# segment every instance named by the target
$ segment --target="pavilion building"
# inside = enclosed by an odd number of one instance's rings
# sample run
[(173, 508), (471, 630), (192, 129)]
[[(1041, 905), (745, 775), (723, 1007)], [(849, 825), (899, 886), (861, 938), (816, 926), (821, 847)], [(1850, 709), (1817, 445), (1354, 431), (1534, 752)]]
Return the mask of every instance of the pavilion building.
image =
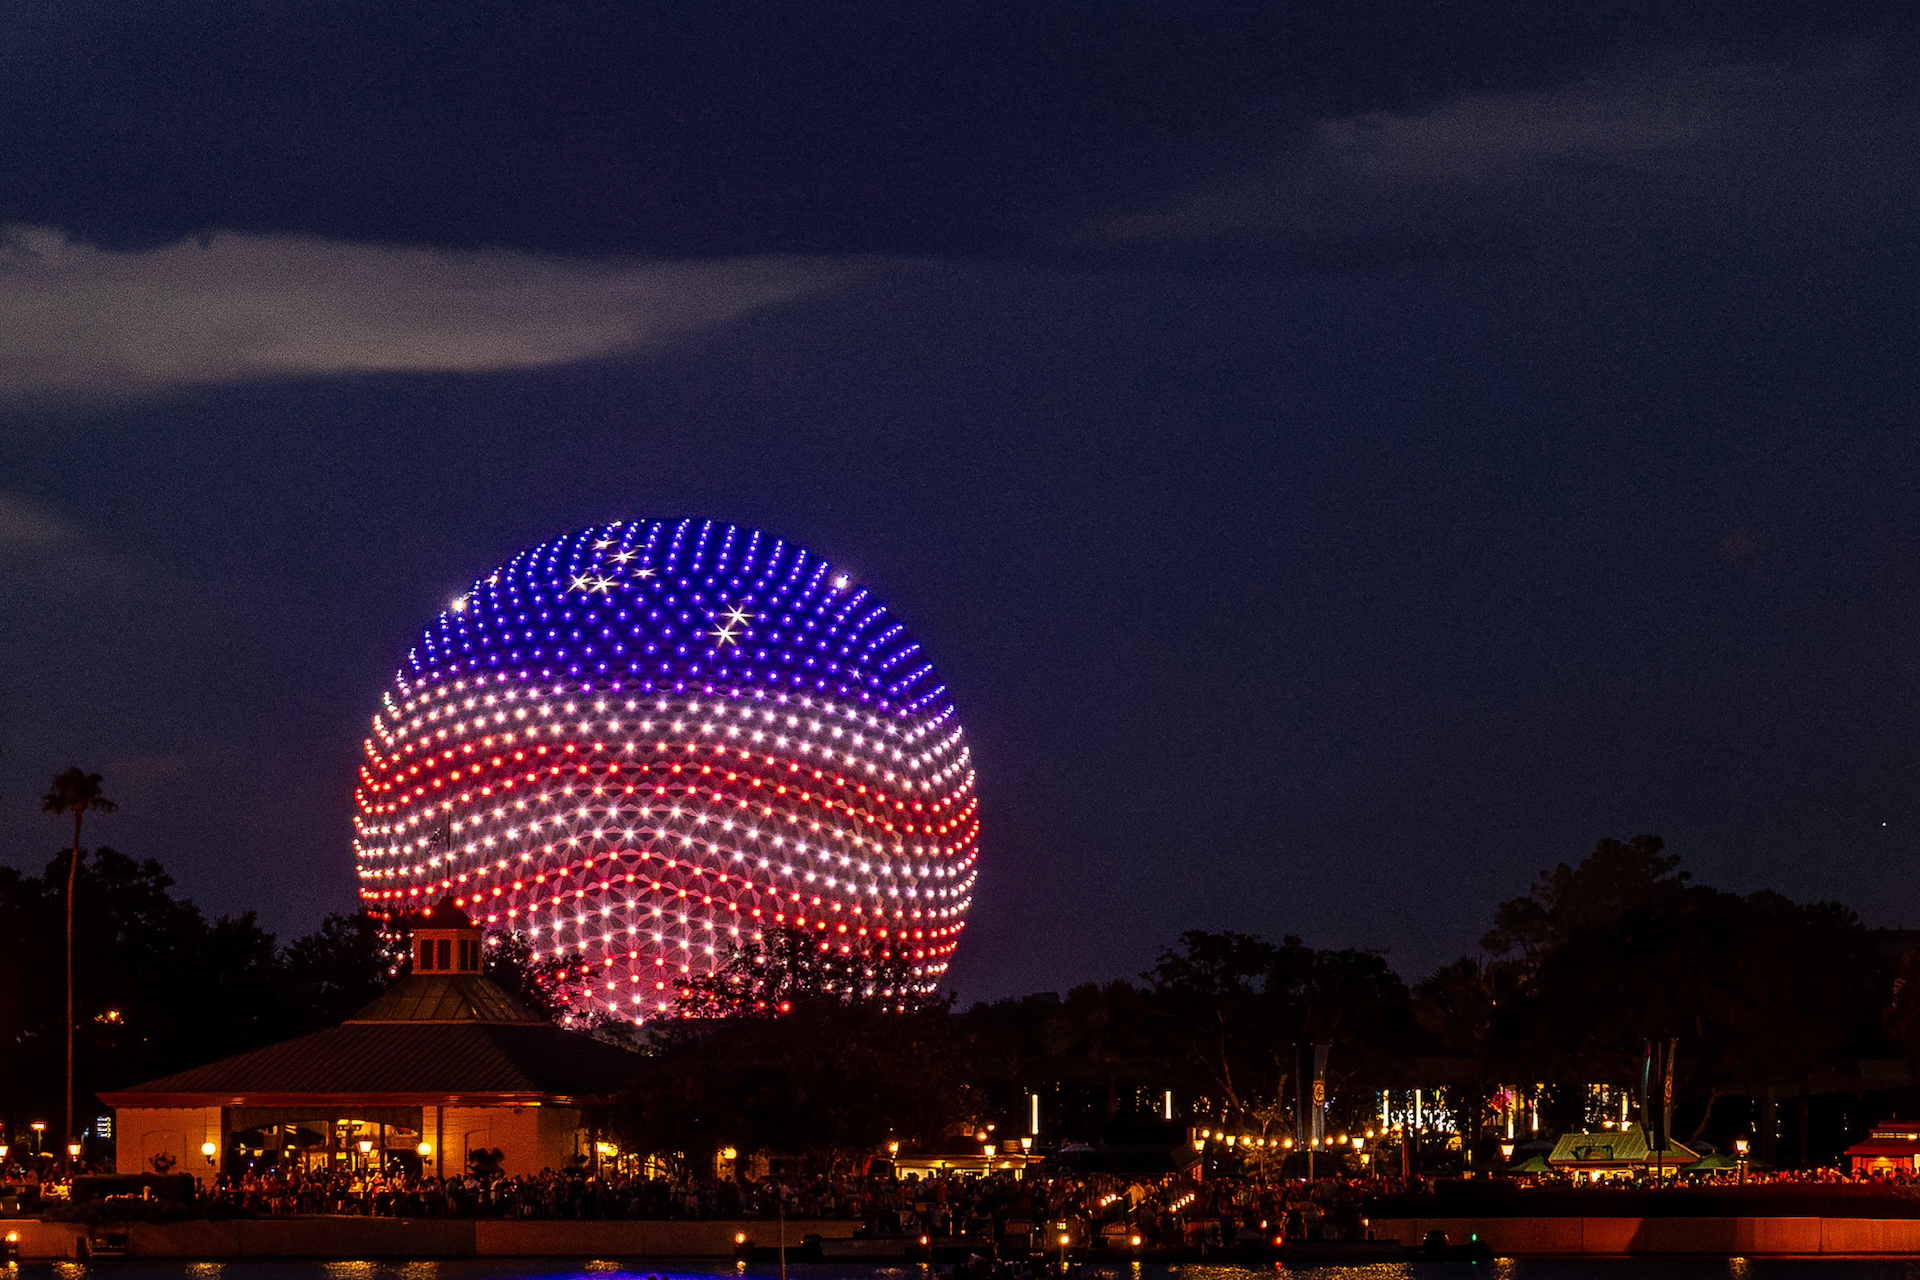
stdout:
[(1920, 1172), (1920, 1122), (1891, 1120), (1875, 1124), (1867, 1137), (1849, 1147), (1845, 1153), (1853, 1174), (1892, 1173), (1909, 1174)]
[(357, 1014), (335, 1027), (100, 1096), (114, 1109), (118, 1172), (190, 1172), (203, 1179), (249, 1162), (304, 1169), (398, 1165), (436, 1176), (464, 1173), (474, 1157), (511, 1175), (566, 1168), (577, 1156), (592, 1159), (597, 1137), (592, 1114), (632, 1083), (638, 1055), (541, 1019), (481, 972), (483, 934), (449, 898), (436, 905), (410, 939), (412, 971)]
[(1648, 1131), (1636, 1124), (1627, 1124), (1617, 1129), (1595, 1132), (1576, 1132), (1561, 1135), (1546, 1159), (1547, 1165), (1555, 1171), (1570, 1172), (1577, 1178), (1584, 1175), (1591, 1180), (1638, 1177), (1649, 1173), (1674, 1174), (1700, 1160), (1700, 1153), (1669, 1137), (1665, 1146), (1656, 1149), (1650, 1141)]

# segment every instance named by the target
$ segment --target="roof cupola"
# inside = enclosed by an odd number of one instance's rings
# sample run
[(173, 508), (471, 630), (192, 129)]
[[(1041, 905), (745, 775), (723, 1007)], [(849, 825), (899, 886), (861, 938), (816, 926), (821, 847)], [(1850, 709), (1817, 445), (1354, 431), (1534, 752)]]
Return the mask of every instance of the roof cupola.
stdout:
[(420, 922), (414, 927), (410, 946), (414, 973), (419, 974), (477, 974), (481, 973), (483, 932), (448, 895), (426, 910)]

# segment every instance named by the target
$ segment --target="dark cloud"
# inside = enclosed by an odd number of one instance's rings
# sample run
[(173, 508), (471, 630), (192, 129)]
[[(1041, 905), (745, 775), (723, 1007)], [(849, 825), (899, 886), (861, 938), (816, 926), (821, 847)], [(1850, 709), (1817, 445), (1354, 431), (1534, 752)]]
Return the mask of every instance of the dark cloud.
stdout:
[(1249, 3), (845, 5), (534, 3), (529, 0), (348, 0), (330, 4), (9, 0), (0, 6), (0, 111), (11, 124), (0, 144), (0, 220), (59, 227), (94, 244), (155, 243), (210, 229), (391, 241), (696, 255), (777, 252), (1055, 254), (1062, 235), (1104, 213), (1243, 169), (1252, 158), (1334, 121), (1429, 111), (1460, 95), (1525, 94), (1577, 79), (1635, 49), (1701, 47), (1760, 61), (1827, 39), (1896, 37), (1913, 17), (1893, 3), (1618, 3), (1614, 0)]
[(1715, 238), (1725, 246), (1760, 229), (1804, 237), (1828, 230), (1884, 232), (1911, 221), (1920, 189), (1920, 101), (1879, 44), (1808, 48), (1793, 60), (1753, 61), (1697, 50), (1640, 56), (1545, 87), (1459, 93), (1414, 111), (1374, 111), (1319, 120), (1260, 163), (1140, 207), (1095, 219), (1079, 240), (1089, 250), (1208, 252), (1220, 259), (1292, 249), (1306, 258), (1328, 246), (1420, 247), (1422, 257), (1495, 257), (1578, 241), (1606, 256), (1619, 244), (1643, 250), (1650, 234), (1667, 243)]
[(62, 550), (75, 541), (76, 535), (66, 524), (36, 504), (17, 495), (0, 492), (0, 557), (41, 556)]
[(0, 397), (150, 394), (198, 384), (398, 372), (479, 372), (560, 364), (628, 352), (844, 281), (860, 270), (857, 263), (765, 258), (656, 263), (617, 260), (579, 261), (498, 251), (453, 253), (282, 237), (222, 235), (145, 250), (110, 252), (71, 242), (51, 229), (13, 227), (0, 234)]

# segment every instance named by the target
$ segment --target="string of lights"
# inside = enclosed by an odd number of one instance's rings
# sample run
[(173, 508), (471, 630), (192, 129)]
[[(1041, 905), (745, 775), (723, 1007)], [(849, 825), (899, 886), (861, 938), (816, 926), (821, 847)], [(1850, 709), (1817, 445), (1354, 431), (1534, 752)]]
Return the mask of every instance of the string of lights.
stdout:
[(687, 976), (709, 973), (733, 945), (775, 928), (810, 930), (839, 955), (908, 959), (916, 993), (936, 986), (960, 937), (975, 883), (979, 826), (972, 757), (945, 688), (909, 633), (866, 591), (807, 550), (754, 531), (717, 523), (640, 521), (595, 526), (528, 549), (474, 583), (425, 629), (374, 714), (356, 791), (355, 846), (361, 897), (368, 910), (388, 922), (447, 893), (490, 928), (524, 934), (537, 959), (564, 961), (570, 1007), (639, 1021), (669, 1013)]

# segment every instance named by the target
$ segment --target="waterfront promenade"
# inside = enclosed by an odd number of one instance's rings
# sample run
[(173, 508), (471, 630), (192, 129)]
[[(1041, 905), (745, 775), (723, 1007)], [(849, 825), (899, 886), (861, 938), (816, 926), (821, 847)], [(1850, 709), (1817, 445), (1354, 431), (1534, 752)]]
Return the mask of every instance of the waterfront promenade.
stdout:
[[(288, 1216), (272, 1218), (125, 1224), (126, 1256), (212, 1260), (248, 1258), (302, 1258), (307, 1259), (533, 1257), (721, 1258), (733, 1257), (743, 1238), (757, 1248), (799, 1248), (809, 1235), (827, 1239), (848, 1239), (861, 1224), (850, 1220), (601, 1220), (396, 1219), (361, 1216)], [(14, 1219), (0, 1221), (6, 1230), (19, 1232), (22, 1259), (76, 1259), (90, 1253), (90, 1228), (85, 1223)]]
[(1494, 1255), (1510, 1257), (1619, 1256), (1872, 1257), (1920, 1257), (1920, 1218), (1789, 1217), (1508, 1217), (1417, 1217), (1376, 1219), (1372, 1225), (1376, 1238), (1393, 1240), (1410, 1248), (1420, 1245), (1433, 1230), (1443, 1232), (1452, 1244), (1483, 1240)]

